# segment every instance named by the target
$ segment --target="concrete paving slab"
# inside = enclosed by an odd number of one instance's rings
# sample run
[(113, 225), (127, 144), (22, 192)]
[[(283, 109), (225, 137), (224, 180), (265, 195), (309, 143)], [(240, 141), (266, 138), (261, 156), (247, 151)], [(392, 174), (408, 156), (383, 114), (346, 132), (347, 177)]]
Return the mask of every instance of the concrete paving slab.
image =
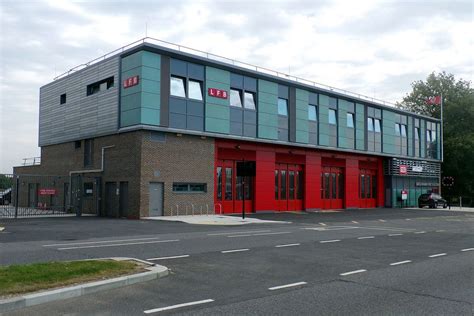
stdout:
[(186, 216), (170, 216), (150, 217), (142, 218), (149, 220), (172, 221), (177, 221), (186, 223), (190, 224), (207, 225), (235, 225), (258, 224), (272, 223), (275, 224), (287, 224), (292, 222), (281, 221), (267, 220), (263, 220), (255, 218), (251, 218), (247, 217), (244, 220), (240, 217), (235, 216), (215, 215), (190, 215)]

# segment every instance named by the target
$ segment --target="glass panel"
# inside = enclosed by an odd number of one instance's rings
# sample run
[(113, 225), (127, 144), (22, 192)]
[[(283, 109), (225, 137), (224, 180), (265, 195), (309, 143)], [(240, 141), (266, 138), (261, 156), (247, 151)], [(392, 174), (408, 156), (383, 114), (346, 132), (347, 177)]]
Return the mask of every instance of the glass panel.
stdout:
[(281, 170), (280, 189), (280, 198), (284, 200), (288, 199), (287, 198), (287, 194), (286, 187), (287, 183), (286, 170)]
[(396, 123), (395, 124), (395, 135), (400, 136), (400, 124)]
[(187, 192), (189, 190), (188, 185), (189, 184), (173, 184), (173, 191), (176, 192)]
[(295, 196), (295, 172), (293, 171), (289, 171), (289, 198), (290, 200), (294, 200)]
[(225, 171), (225, 177), (226, 175), (225, 182), (225, 200), (232, 200), (232, 168), (226, 168)]
[(324, 197), (325, 187), (324, 177), (322, 172), (321, 175), (321, 199), (325, 198)]
[(192, 80), (189, 80), (189, 98), (202, 101), (203, 100), (202, 93), (202, 87), (201, 82)]
[(255, 105), (255, 101), (254, 94), (249, 92), (245, 92), (244, 95), (245, 100), (244, 101), (244, 105), (246, 109), (250, 109), (254, 110), (256, 109)]
[(239, 90), (231, 89), (230, 92), (230, 106), (241, 107), (242, 107), (241, 96), (241, 91)]
[(189, 191), (192, 192), (206, 192), (206, 184), (189, 184)]
[(360, 184), (361, 188), (360, 190), (361, 194), (361, 198), (365, 198), (365, 176), (363, 173), (360, 177)]
[(238, 176), (236, 176), (235, 181), (236, 181), (235, 186), (236, 200), (242, 200), (242, 191), (243, 187), (242, 186), (242, 177)]
[(376, 132), (380, 133), (381, 131), (381, 127), (380, 120), (378, 119), (374, 119), (375, 125), (375, 132)]
[(407, 136), (406, 129), (406, 125), (401, 124), (400, 126), (401, 128), (401, 135), (402, 137), (406, 137)]
[(415, 135), (415, 140), (419, 140), (419, 128), (417, 127), (415, 127), (415, 133), (414, 137)]
[(377, 185), (376, 176), (374, 176), (376, 175), (372, 176), (372, 198), (376, 198), (377, 196)]
[(278, 98), (278, 114), (281, 115), (287, 116), (288, 114), (287, 101), (286, 99)]
[(303, 172), (301, 171), (296, 171), (297, 183), (297, 199), (303, 199), (304, 179), (303, 176)]
[(316, 121), (317, 119), (317, 117), (316, 106), (312, 105), (308, 105), (308, 119), (311, 121)]
[(366, 182), (366, 198), (371, 198), (371, 178), (368, 174), (366, 177), (367, 184)]
[(346, 115), (347, 127), (352, 128), (354, 127), (353, 114), (354, 113), (347, 113)]
[(278, 182), (279, 171), (277, 170), (275, 170), (275, 200), (278, 200), (279, 198), (279, 180)]
[(330, 188), (329, 177), (329, 173), (324, 173), (324, 188), (325, 194), (324, 198), (327, 199), (331, 198), (330, 197)]
[(331, 124), (336, 125), (337, 123), (336, 114), (336, 110), (330, 109), (329, 110), (329, 124)]
[(374, 131), (374, 122), (373, 118), (369, 118), (371, 117), (367, 118), (367, 127), (368, 131)]
[(171, 76), (170, 85), (170, 93), (172, 96), (185, 97), (186, 97), (185, 89), (184, 80), (183, 78), (175, 77)]
[(339, 173), (338, 176), (338, 198), (341, 199), (344, 197), (344, 177), (342, 173)]
[(218, 200), (222, 200), (222, 169), (221, 167), (217, 167), (217, 198)]
[(337, 190), (336, 177), (336, 173), (332, 173), (331, 176), (332, 174), (332, 198), (335, 199), (337, 198)]
[(432, 142), (436, 141), (436, 133), (433, 129), (431, 132), (431, 140)]
[(245, 189), (244, 187), (245, 195), (245, 199), (247, 200), (251, 200), (252, 198), (252, 194), (250, 193), (254, 192), (252, 190), (253, 183), (252, 182), (252, 177), (244, 177), (245, 181)]
[(426, 140), (427, 142), (431, 142), (431, 134), (429, 130), (427, 130), (426, 133)]

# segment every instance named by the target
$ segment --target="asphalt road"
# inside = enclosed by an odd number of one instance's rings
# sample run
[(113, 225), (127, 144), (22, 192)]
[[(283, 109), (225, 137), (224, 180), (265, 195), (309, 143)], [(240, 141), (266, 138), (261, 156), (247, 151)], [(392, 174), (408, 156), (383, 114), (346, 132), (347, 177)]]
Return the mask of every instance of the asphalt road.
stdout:
[(134, 257), (152, 261), (170, 267), (172, 274), (166, 278), (78, 298), (55, 302), (15, 311), (10, 315), (155, 315), (172, 314), (195, 315), (286, 315), (290, 314), (307, 315), (323, 314), (336, 315), (398, 314), (419, 315), (473, 315), (474, 298), (474, 214), (431, 210), (396, 210), (378, 209), (325, 213), (297, 214), (258, 214), (257, 218), (287, 221), (291, 224), (256, 224), (241, 226), (206, 226), (154, 221), (134, 221), (92, 218), (33, 219), (7, 223), (7, 231), (0, 234), (0, 264), (4, 264), (118, 256)]

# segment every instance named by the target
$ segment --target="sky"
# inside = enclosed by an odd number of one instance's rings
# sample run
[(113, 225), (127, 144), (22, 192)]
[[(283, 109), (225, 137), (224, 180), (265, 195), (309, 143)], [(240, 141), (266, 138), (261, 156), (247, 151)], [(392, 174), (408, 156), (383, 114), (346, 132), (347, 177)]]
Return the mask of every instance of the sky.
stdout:
[(23, 158), (39, 156), (38, 135), (39, 87), (53, 81), (54, 77), (72, 68), (147, 36), (205, 51), (391, 102), (400, 101), (411, 90), (411, 82), (425, 79), (430, 73), (444, 71), (454, 74), (456, 79), (473, 80), (474, 32), (473, 0), (421, 1), (394, 0), (390, 1), (340, 1), (318, 0), (288, 1), (267, 0), (213, 1), (172, 1), (86, 1), (74, 2), (46, 0), (42, 1), (0, 0), (0, 173), (12, 173), (12, 166), (21, 165)]

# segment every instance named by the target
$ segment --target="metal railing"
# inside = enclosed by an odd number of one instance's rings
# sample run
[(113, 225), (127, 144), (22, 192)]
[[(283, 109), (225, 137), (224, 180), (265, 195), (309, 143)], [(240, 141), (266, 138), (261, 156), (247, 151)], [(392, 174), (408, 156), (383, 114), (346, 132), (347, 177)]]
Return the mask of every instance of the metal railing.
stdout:
[[(222, 214), (222, 205), (218, 203), (218, 204), (213, 205), (213, 207), (208, 204), (202, 204), (198, 205), (193, 203), (187, 204), (176, 204), (171, 208), (170, 213), (171, 216), (186, 216), (191, 215), (189, 216), (202, 215), (209, 215)], [(216, 206), (220, 206), (219, 213), (216, 213)]]
[(254, 65), (211, 53), (181, 45), (154, 38), (150, 37), (145, 37), (115, 50), (88, 62), (77, 66), (65, 72), (54, 78), (56, 80), (64, 77), (70, 74), (99, 62), (137, 46), (147, 43), (154, 44), (166, 48), (176, 50), (180, 52), (192, 54), (214, 61), (220, 62), (258, 72), (269, 75), (275, 76), (283, 79), (290, 80), (303, 84), (339, 93), (358, 98), (359, 99), (383, 104), (392, 107), (397, 105), (395, 103), (386, 101), (347, 90), (316, 82), (267, 68)]
[(27, 166), (40, 165), (41, 163), (41, 157), (30, 157), (28, 158), (23, 158), (23, 166)]

